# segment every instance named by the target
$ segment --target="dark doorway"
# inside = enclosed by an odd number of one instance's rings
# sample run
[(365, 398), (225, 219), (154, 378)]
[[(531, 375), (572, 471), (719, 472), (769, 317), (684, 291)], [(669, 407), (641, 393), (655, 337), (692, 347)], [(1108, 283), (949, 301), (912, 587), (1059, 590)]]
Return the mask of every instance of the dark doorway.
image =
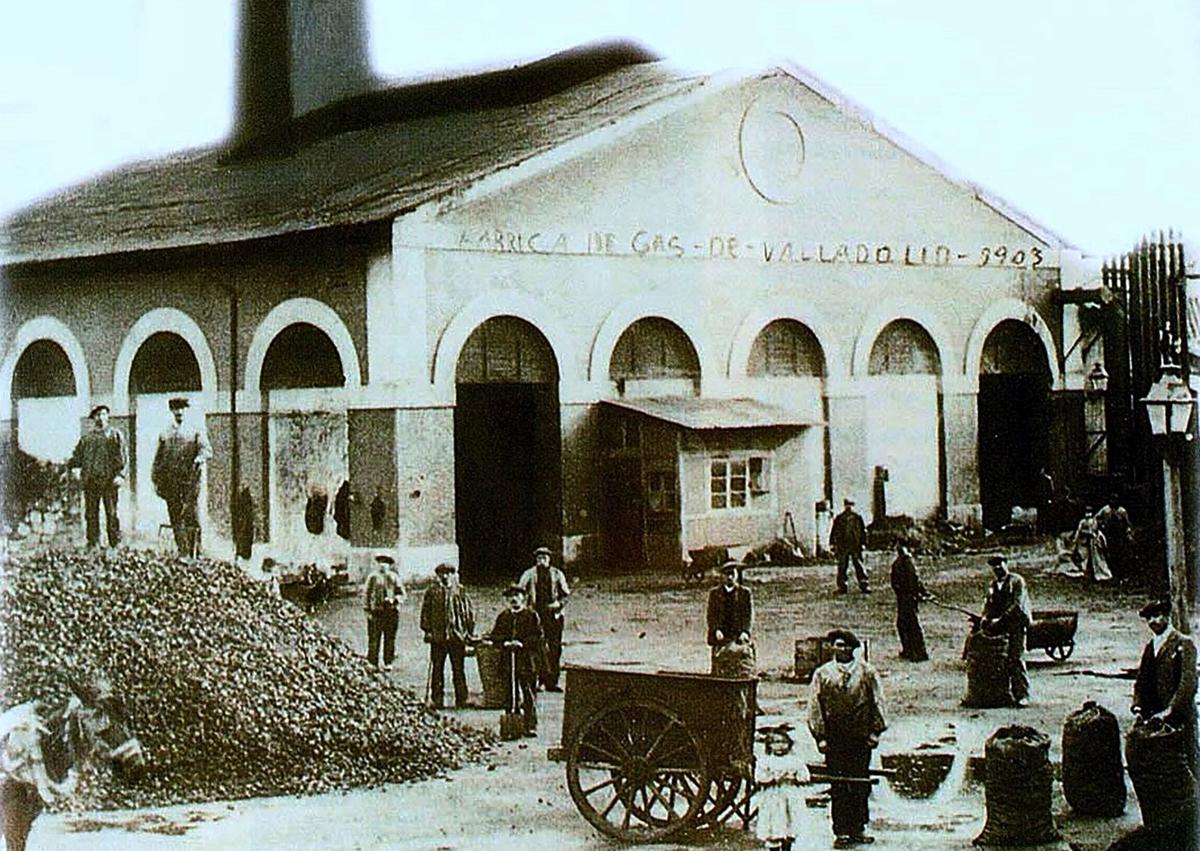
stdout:
[(454, 420), (457, 539), (462, 577), (469, 582), (515, 580), (533, 561), (532, 550), (542, 544), (559, 551), (562, 532), (560, 468), (561, 438), (556, 384), (491, 383), (458, 385)]
[(979, 379), (978, 410), (978, 450), (980, 493), (983, 523), (987, 528), (998, 529), (1010, 521), (1013, 506), (1031, 507), (1038, 505), (1041, 468), (1047, 465), (1049, 438), (1049, 371), (1040, 341), (1028, 326), (1015, 320), (1006, 320), (994, 329), (986, 341)]
[(533, 548), (547, 545), (556, 555), (554, 562), (561, 564), (562, 511), (561, 428), (558, 398), (558, 369), (554, 353), (545, 338), (532, 324), (513, 316), (497, 316), (484, 322), (467, 338), (456, 368), (457, 398), (454, 417), (456, 530), (461, 572), (466, 581), (514, 581), (533, 561)]

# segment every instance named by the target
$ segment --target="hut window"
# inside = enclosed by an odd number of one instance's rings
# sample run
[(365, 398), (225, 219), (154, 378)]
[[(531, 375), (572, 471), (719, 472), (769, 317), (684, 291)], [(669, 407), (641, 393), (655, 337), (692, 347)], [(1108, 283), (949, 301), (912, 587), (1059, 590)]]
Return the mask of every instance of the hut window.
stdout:
[(758, 454), (713, 458), (710, 463), (710, 507), (714, 510), (735, 510), (753, 507), (769, 494), (769, 458)]

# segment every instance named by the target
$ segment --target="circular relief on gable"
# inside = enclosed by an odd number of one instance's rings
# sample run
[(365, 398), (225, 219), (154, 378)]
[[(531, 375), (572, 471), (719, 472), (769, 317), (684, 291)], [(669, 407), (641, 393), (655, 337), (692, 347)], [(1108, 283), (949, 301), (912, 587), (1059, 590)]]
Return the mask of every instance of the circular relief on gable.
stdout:
[(742, 169), (751, 188), (766, 201), (777, 204), (793, 204), (800, 198), (800, 179), (805, 160), (805, 140), (799, 122), (790, 109), (757, 99), (747, 106), (739, 127), (739, 157)]

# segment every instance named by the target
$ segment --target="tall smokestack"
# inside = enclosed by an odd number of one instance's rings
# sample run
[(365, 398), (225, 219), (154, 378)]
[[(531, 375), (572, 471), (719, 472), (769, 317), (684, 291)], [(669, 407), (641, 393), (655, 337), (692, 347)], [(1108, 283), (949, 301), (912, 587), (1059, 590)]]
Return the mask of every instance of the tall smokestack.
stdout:
[(361, 0), (241, 0), (237, 115), (233, 140), (236, 146), (283, 133), (293, 118), (372, 88), (372, 78), (367, 52), (367, 31)]

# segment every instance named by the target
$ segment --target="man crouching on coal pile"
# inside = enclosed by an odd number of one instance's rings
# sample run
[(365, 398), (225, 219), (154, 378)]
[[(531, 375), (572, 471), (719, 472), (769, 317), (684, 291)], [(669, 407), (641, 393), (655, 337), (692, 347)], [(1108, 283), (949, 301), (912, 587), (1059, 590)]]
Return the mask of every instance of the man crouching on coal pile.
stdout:
[(849, 782), (832, 782), (831, 787), (832, 823), (836, 849), (874, 842), (874, 838), (864, 832), (869, 820), (868, 799), (871, 787), (868, 777), (871, 752), (878, 744), (881, 733), (887, 729), (878, 674), (870, 664), (857, 658), (855, 651), (861, 643), (851, 630), (834, 629), (825, 636), (833, 650), (834, 658), (817, 669), (812, 677), (808, 708), (808, 726), (820, 752), (825, 755), (828, 774), (847, 778)]
[[(512, 585), (507, 588), (504, 595), (509, 607), (498, 614), (489, 639), (501, 647), (504, 657), (501, 666), (504, 693), (508, 701), (519, 704), (519, 706), (509, 706), (509, 711), (519, 711), (524, 716), (525, 736), (535, 737), (538, 722), (535, 699), (536, 678), (542, 646), (543, 636), (540, 620), (536, 612), (526, 607), (526, 593), (520, 585)], [(519, 701), (514, 700), (514, 691), (519, 692)]]

